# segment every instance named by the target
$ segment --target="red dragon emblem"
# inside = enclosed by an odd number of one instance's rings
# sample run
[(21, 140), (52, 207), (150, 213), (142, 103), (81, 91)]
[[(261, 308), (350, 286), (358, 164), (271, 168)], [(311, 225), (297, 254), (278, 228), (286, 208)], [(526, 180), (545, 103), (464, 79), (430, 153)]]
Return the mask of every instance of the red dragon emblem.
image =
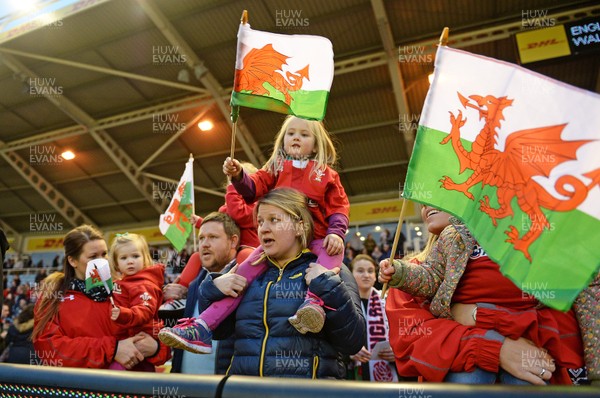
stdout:
[[(186, 204), (180, 209), (180, 199), (173, 199), (172, 203), (165, 213), (164, 220), (169, 224), (174, 224), (181, 232), (185, 232), (185, 227), (180, 223), (189, 223), (191, 222), (183, 211), (188, 211), (187, 210), (192, 208), (192, 204)], [(181, 198), (184, 193), (185, 187), (185, 183), (183, 183), (178, 186), (177, 190)]]
[[(442, 188), (461, 192), (473, 201), (475, 196), (468, 191), (474, 186), (479, 184), (496, 187), (499, 207), (493, 208), (487, 195), (480, 201), (480, 210), (489, 216), (496, 227), (497, 220), (514, 215), (511, 203), (515, 197), (520, 209), (527, 214), (530, 221), (530, 227), (521, 237), (518, 229), (512, 224), (506, 232), (507, 240), (531, 262), (529, 247), (543, 232), (551, 227), (542, 209), (564, 212), (577, 208), (586, 198), (590, 189), (600, 184), (600, 168), (582, 175), (592, 180), (589, 186), (573, 175), (564, 175), (558, 178), (553, 188), (567, 199), (557, 199), (531, 177), (538, 176), (548, 177), (553, 168), (566, 161), (576, 159), (576, 151), (591, 140), (564, 141), (560, 136), (566, 124), (521, 130), (510, 134), (506, 139), (504, 151), (496, 149), (497, 132), (504, 117), (503, 110), (512, 105), (513, 100), (502, 97), (472, 95), (467, 98), (457, 93), (463, 107), (476, 109), (485, 123), (472, 145), (471, 152), (465, 149), (460, 140), (460, 130), (467, 120), (459, 109), (457, 116), (450, 112), (451, 132), (439, 144), (451, 143), (460, 163), (460, 174), (469, 169), (474, 173), (462, 183), (454, 182), (449, 176), (445, 176), (440, 180)], [(538, 156), (541, 151), (545, 156)]]
[(243, 60), (244, 69), (236, 69), (234, 83), (234, 91), (238, 92), (245, 91), (250, 91), (251, 94), (265, 96), (269, 95), (269, 91), (264, 86), (264, 82), (268, 83), (284, 95), (286, 104), (290, 106), (293, 99), (288, 92), (300, 90), (302, 87), (304, 78), (309, 80), (309, 65), (295, 72), (283, 71), (282, 67), (287, 64), (289, 57), (276, 51), (270, 43), (259, 49), (254, 48), (247, 53)]

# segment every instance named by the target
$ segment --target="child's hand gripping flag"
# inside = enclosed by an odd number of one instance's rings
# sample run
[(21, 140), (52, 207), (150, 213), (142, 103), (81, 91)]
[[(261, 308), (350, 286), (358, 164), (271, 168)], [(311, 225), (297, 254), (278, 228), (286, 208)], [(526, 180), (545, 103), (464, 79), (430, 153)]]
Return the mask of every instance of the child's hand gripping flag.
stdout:
[(109, 298), (114, 308), (115, 305), (112, 296), (113, 283), (112, 282), (112, 277), (108, 260), (101, 258), (88, 261), (86, 269), (86, 277), (85, 281), (86, 285), (86, 292), (94, 296), (103, 297), (109, 297)]

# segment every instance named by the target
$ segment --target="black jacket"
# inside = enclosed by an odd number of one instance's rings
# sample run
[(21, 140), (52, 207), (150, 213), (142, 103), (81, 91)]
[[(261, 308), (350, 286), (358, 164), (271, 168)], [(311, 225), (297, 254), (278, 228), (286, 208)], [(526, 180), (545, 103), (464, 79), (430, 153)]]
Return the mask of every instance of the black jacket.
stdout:
[[(342, 360), (342, 354), (354, 354), (360, 350), (366, 337), (366, 328), (355, 278), (344, 265), (339, 276), (330, 272), (320, 275), (311, 282), (310, 291), (323, 299), (325, 305), (336, 310), (325, 309), (326, 321), (323, 330), (316, 334), (311, 333), (301, 334), (287, 321), (303, 302), (307, 291), (307, 286), (304, 277), (307, 267), (317, 259), (313, 253), (306, 251), (280, 269), (271, 262), (266, 271), (249, 285), (238, 308), (214, 333), (215, 338), (233, 333), (235, 337), (234, 356), (228, 374), (305, 378), (345, 378), (345, 370)], [(212, 277), (207, 277), (200, 287), (200, 305), (203, 309), (211, 302), (224, 297), (213, 284)]]
[(7, 333), (6, 342), (9, 347), (9, 354), (6, 362), (10, 363), (25, 364), (29, 364), (33, 365), (37, 364), (37, 359), (31, 338), (30, 340), (33, 329), (34, 320), (32, 319), (22, 324), (16, 321), (10, 326)]

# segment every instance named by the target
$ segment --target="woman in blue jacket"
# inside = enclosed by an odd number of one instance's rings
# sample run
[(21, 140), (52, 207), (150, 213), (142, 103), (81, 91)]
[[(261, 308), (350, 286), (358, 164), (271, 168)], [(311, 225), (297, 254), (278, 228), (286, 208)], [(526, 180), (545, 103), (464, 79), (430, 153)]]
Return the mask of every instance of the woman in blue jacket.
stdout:
[[(315, 262), (316, 258), (307, 248), (313, 229), (312, 219), (306, 204), (306, 197), (298, 191), (281, 187), (270, 192), (257, 202), (255, 212), (260, 242), (269, 265), (268, 270), (260, 276), (248, 287), (243, 299), (236, 312), (215, 331), (214, 338), (225, 337), (234, 333), (235, 341), (234, 354), (228, 374), (306, 378), (345, 378), (345, 370), (342, 360), (342, 354), (353, 354), (361, 350), (366, 334), (366, 328), (355, 280), (347, 268), (341, 264), (341, 270), (330, 271)], [(323, 300), (326, 314), (325, 326), (320, 332), (301, 334), (287, 321), (304, 301), (309, 285), (312, 292)], [(206, 307), (213, 301), (223, 298), (225, 294), (215, 287), (213, 280), (209, 275), (202, 284), (200, 290), (200, 305)]]

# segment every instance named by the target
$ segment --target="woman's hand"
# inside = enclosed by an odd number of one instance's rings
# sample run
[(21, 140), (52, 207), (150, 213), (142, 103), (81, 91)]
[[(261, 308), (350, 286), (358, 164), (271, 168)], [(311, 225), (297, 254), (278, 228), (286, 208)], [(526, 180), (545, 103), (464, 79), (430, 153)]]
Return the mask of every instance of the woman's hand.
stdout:
[(369, 361), (371, 357), (371, 353), (363, 346), (361, 350), (356, 354), (350, 356), (350, 359), (363, 363), (367, 362)]
[(344, 249), (344, 242), (342, 238), (335, 234), (328, 234), (324, 239), (322, 247), (326, 249), (327, 254), (330, 256), (338, 255), (342, 253)]
[(385, 283), (389, 282), (392, 278), (393, 274), (395, 273), (395, 269), (393, 265), (391, 264), (389, 259), (385, 259), (380, 262), (379, 277), (379, 279), (378, 277), (380, 283)]
[(316, 278), (322, 274), (326, 272), (331, 271), (339, 275), (340, 269), (338, 266), (330, 270), (321, 265), (317, 263), (311, 263), (307, 269), (305, 276), (305, 280), (308, 286), (309, 284), (310, 286), (311, 281)]
[(247, 279), (244, 277), (235, 273), (238, 268), (237, 264), (231, 268), (229, 272), (213, 280), (214, 285), (224, 294), (232, 297), (236, 297), (246, 288), (247, 284)]
[(463, 325), (468, 326), (475, 326), (476, 322), (473, 316), (473, 311), (476, 311), (477, 305), (475, 304), (470, 304), (456, 303), (451, 306), (451, 313), (455, 321)]
[(239, 161), (230, 157), (227, 157), (223, 165), (223, 170), (224, 174), (232, 180), (236, 181), (240, 179), (240, 176), (242, 172), (242, 167)]
[(515, 340), (506, 337), (500, 351), (500, 367), (519, 379), (527, 381), (535, 385), (543, 385), (552, 377), (552, 373), (556, 370), (553, 359), (546, 351), (536, 346), (529, 340), (522, 338)]
[(119, 316), (121, 311), (119, 307), (115, 306), (113, 306), (111, 310), (111, 320), (115, 321), (117, 320)]
[(144, 358), (152, 356), (157, 352), (159, 344), (152, 336), (144, 332), (140, 332), (134, 336), (134, 344), (136, 348), (140, 351)]
[(135, 342), (141, 338), (135, 336), (122, 340), (118, 341), (117, 346), (117, 350), (113, 360), (119, 363), (127, 369), (130, 369), (137, 365), (140, 362), (144, 360), (144, 355), (135, 347)]

